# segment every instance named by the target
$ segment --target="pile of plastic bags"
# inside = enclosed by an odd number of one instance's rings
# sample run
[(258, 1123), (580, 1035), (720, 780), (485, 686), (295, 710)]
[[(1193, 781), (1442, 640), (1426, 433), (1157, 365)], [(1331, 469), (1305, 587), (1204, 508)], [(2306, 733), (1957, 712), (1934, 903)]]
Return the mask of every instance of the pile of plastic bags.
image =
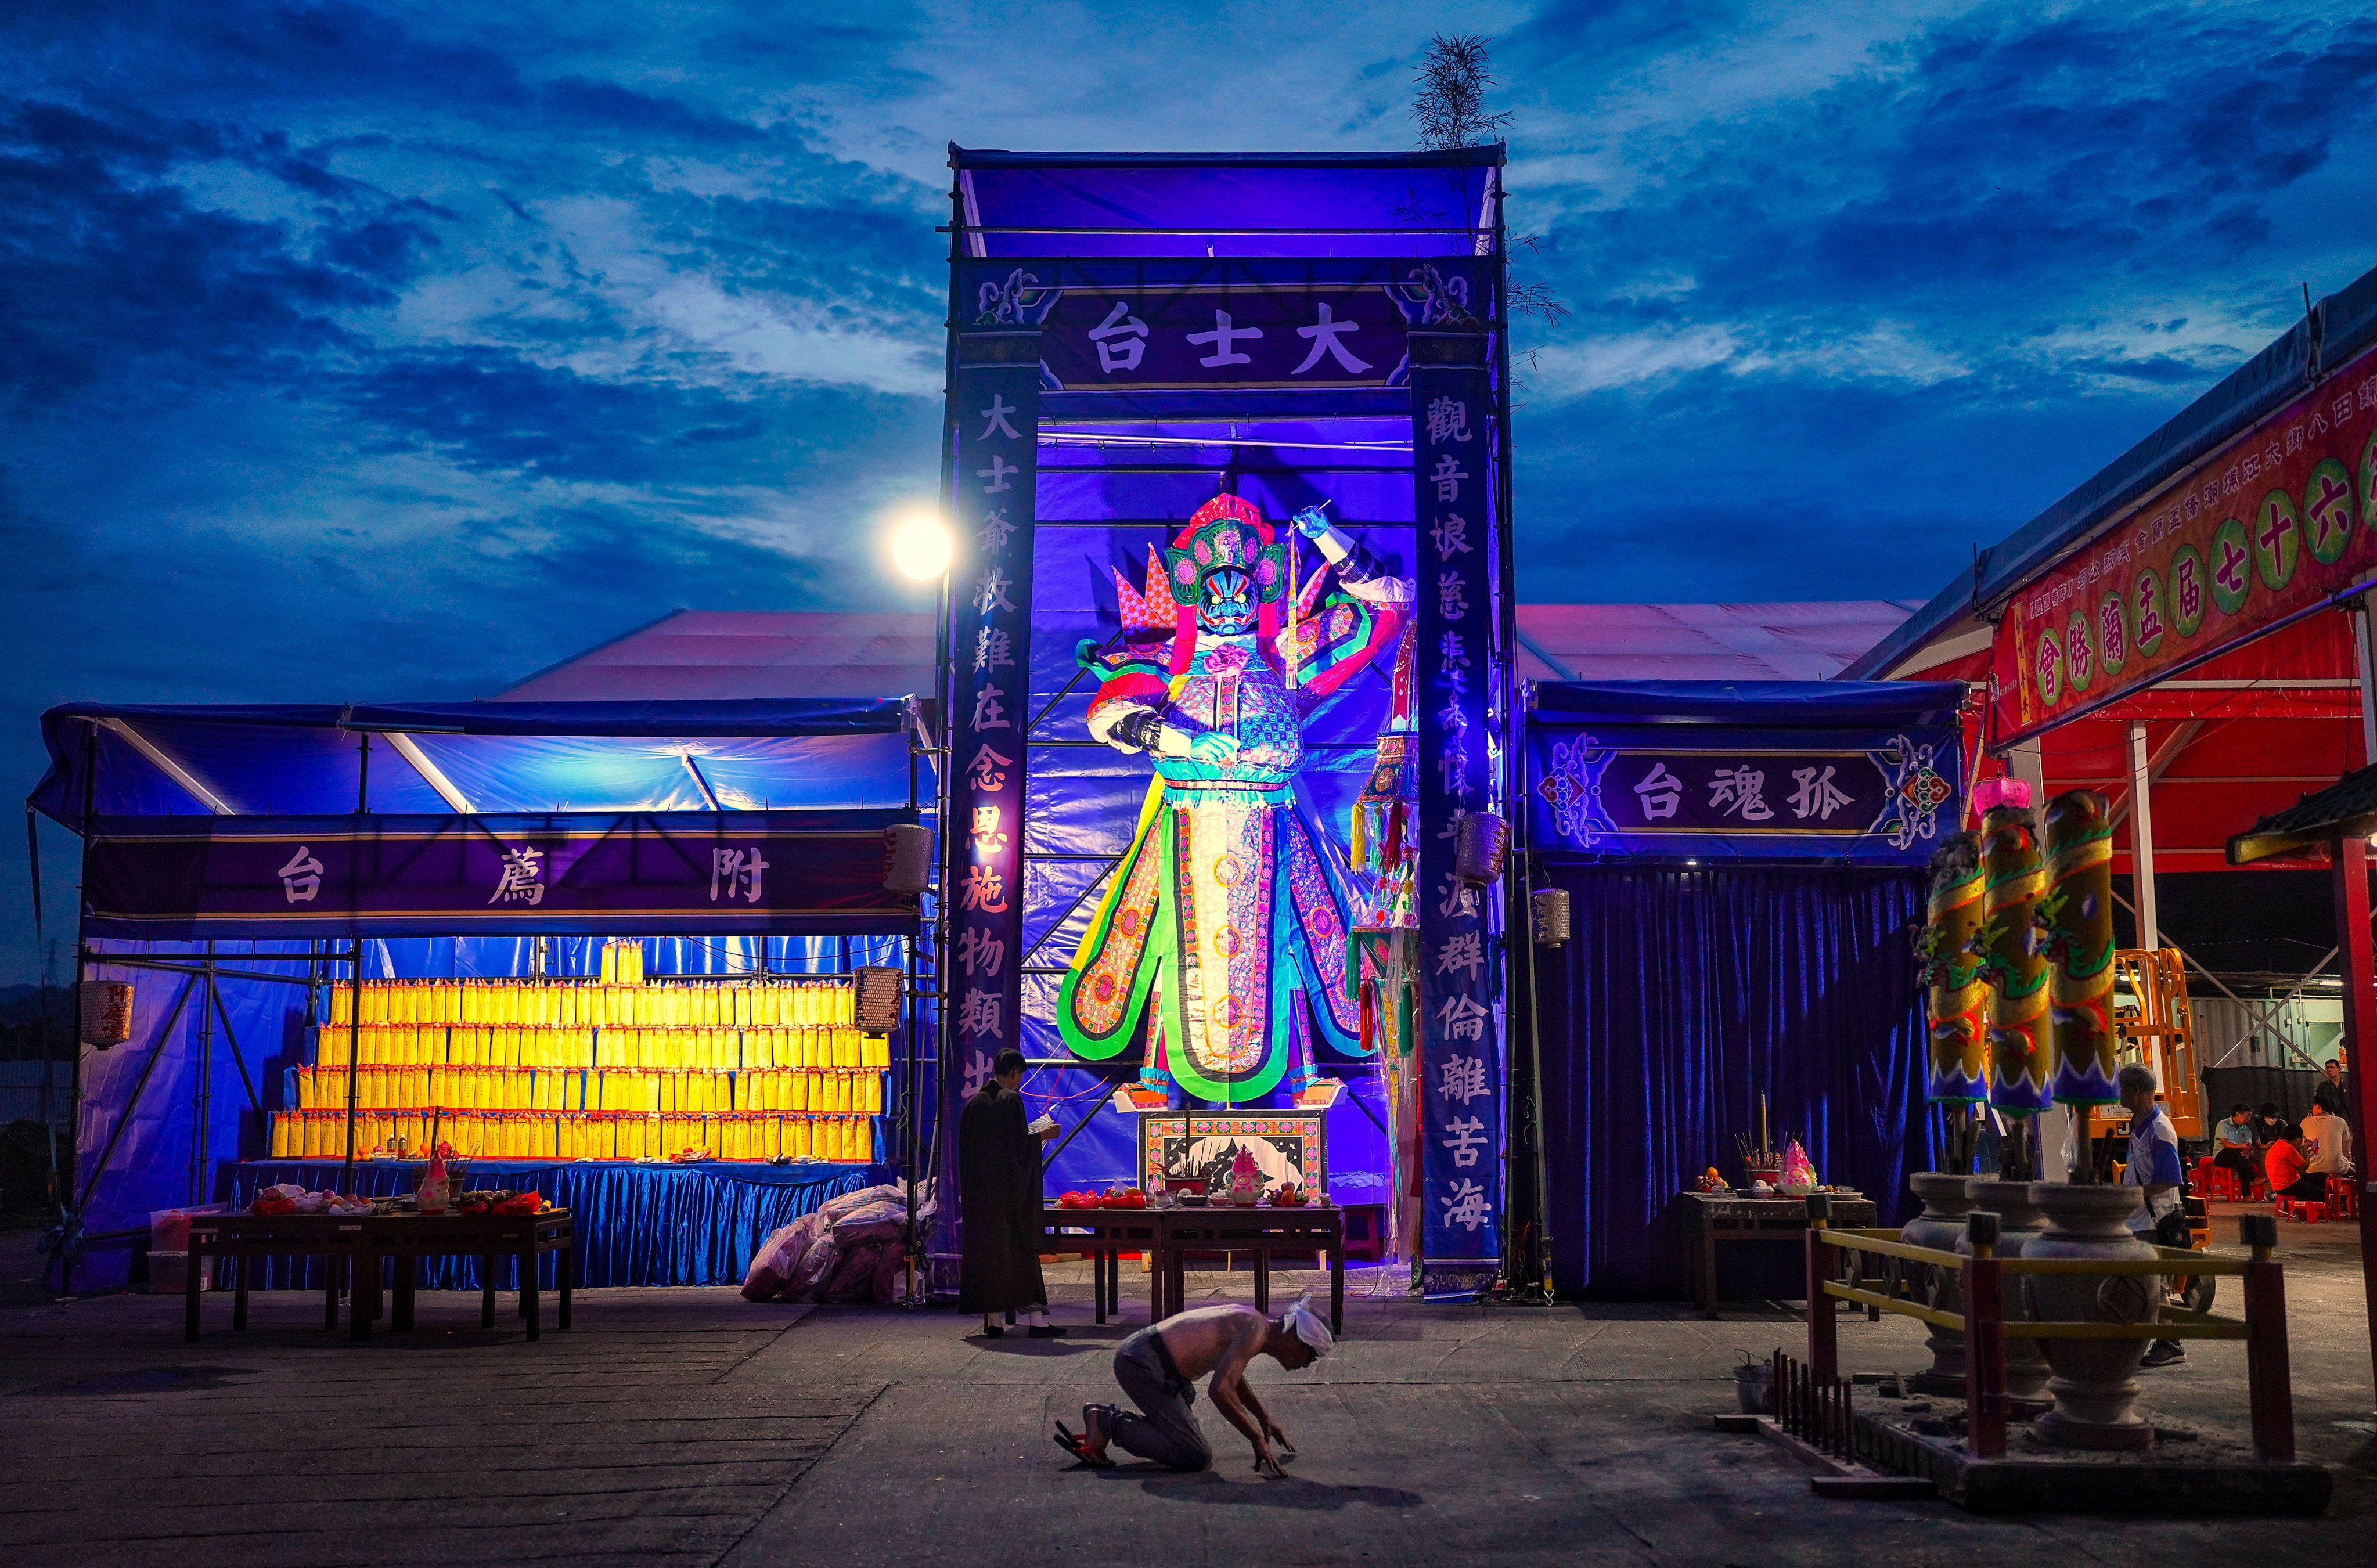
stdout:
[[(751, 1261), (741, 1292), (747, 1300), (891, 1304), (898, 1299), (906, 1253), (908, 1187), (897, 1182), (842, 1195), (770, 1235)], [(936, 1211), (931, 1182), (917, 1187), (917, 1221), (920, 1232), (930, 1227)]]

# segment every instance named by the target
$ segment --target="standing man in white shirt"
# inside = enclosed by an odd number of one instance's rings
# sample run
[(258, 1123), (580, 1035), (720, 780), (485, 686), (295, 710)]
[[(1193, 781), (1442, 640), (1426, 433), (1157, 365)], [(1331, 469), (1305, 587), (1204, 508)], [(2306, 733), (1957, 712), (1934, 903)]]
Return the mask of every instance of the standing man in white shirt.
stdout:
[[(2176, 1132), (2155, 1099), (2156, 1084), (2153, 1071), (2138, 1063), (2122, 1065), (2116, 1077), (2116, 1087), (2130, 1115), (2128, 1157), (2122, 1182), (2144, 1190), (2144, 1204), (2128, 1221), (2132, 1231), (2163, 1246), (2185, 1248), (2189, 1243), (2181, 1195), (2185, 1178)], [(2140, 1362), (2142, 1367), (2158, 1369), (2185, 1363), (2184, 1347), (2175, 1339), (2155, 1340)]]

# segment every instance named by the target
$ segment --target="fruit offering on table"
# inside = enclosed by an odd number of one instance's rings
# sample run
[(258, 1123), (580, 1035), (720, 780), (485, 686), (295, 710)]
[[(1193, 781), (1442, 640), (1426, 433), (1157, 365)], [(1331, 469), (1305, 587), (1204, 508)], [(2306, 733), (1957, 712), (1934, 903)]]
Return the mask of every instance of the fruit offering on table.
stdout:
[(1296, 1183), (1291, 1182), (1284, 1185), (1272, 1194), (1270, 1201), (1274, 1206), (1297, 1207), (1306, 1206), (1312, 1199)]
[(455, 1206), (455, 1212), (466, 1215), (495, 1215), (500, 1217), (513, 1217), (537, 1214), (547, 1206), (537, 1192), (516, 1193), (509, 1190), (469, 1192), (461, 1194)]
[(1139, 1189), (1117, 1185), (1102, 1193), (1068, 1191), (1059, 1196), (1055, 1206), (1060, 1209), (1145, 1208), (1147, 1205), (1146, 1194)]
[(1726, 1183), (1717, 1168), (1712, 1166), (1706, 1169), (1695, 1184), (1695, 1190), (1704, 1194), (1723, 1193), (1727, 1190)]

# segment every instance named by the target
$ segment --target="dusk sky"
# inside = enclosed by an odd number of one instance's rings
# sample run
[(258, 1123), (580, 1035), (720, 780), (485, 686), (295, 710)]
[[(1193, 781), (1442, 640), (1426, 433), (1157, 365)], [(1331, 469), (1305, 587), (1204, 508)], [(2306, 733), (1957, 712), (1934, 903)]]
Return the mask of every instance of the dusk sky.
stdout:
[[(1512, 225), (1543, 237), (1518, 270), (1552, 287), (1575, 315), (1518, 336), (1538, 357), (1515, 428), (1523, 596), (1540, 600), (1928, 598), (1970, 560), (2208, 386), (2377, 258), (2377, 23), (2337, 6), (1507, 5), (1084, 6), (378, 4), (83, 4), (0, 10), (0, 772), (29, 790), (41, 768), (35, 716), (55, 701), (376, 700), (480, 695), (674, 608), (785, 609), (910, 603), (880, 560), (882, 515), (932, 493), (946, 267), (946, 145), (1067, 149), (1372, 149), (1412, 146), (1410, 80), (1430, 31), (1457, 27), (1491, 35), (1509, 113)], [(21, 844), (1, 855), (0, 980), (34, 978)], [(47, 835), (53, 932), (71, 932), (71, 838)]]

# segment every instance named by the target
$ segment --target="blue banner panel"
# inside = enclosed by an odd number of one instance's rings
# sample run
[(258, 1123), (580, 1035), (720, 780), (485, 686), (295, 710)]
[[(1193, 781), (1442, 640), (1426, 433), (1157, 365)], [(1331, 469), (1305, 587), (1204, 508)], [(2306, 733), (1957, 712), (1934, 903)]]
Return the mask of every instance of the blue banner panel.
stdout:
[(890, 826), (917, 820), (911, 809), (787, 813), (724, 813), (97, 818), (88, 837), (84, 891), (86, 930), (92, 935), (162, 939), (447, 934), (706, 932), (866, 934), (912, 932), (917, 921), (917, 898), (885, 891)]
[(1504, 973), (1494, 920), (1496, 889), (1464, 884), (1455, 873), (1456, 849), (1463, 816), (1495, 809), (1496, 747), (1490, 738), (1497, 650), (1491, 583), (1492, 406), (1483, 336), (1443, 332), (1414, 336), (1414, 473), (1420, 529), (1415, 660), (1421, 742), (1419, 907), (1422, 944), (1420, 1134), (1424, 1284), (1430, 1293), (1458, 1293), (1482, 1286), (1500, 1256)]
[(1484, 309), (1471, 262), (1370, 260), (1362, 262), (1269, 264), (1225, 261), (1190, 262), (973, 264), (962, 270), (960, 297), (975, 310), (977, 325), (1039, 329), (1044, 384), (1050, 392), (1275, 388), (1330, 391), (1402, 386), (1411, 373), (1406, 334)]
[(1869, 866), (1920, 866), (1963, 818), (1962, 735), (1955, 729), (1810, 730), (1697, 721), (1669, 725), (1529, 725), (1525, 744), (1531, 848), (1542, 852), (1620, 859), (1810, 861)]
[[(958, 540), (949, 574), (950, 600), (943, 660), (950, 674), (949, 818), (943, 835), (943, 893), (950, 914), (950, 947), (939, 958), (949, 998), (937, 1068), (938, 1125), (955, 1131), (963, 1094), (977, 1088), (1001, 1049), (1021, 1042), (1026, 731), (1031, 717), (1032, 623), (1041, 350), (1037, 331), (962, 333), (948, 402), (954, 444), (950, 455), (950, 505)], [(959, 1205), (943, 1203), (932, 1244), (934, 1288), (953, 1287)], [(957, 1138), (941, 1137), (938, 1173), (944, 1194), (956, 1191)]]
[(950, 398), (957, 425), (953, 498), (961, 547), (950, 569), (953, 598), (947, 658), (954, 673), (948, 885), (953, 919), (950, 990), (960, 1064), (1015, 1043), (1022, 952), (1025, 727), (1029, 720), (1039, 374), (1037, 333), (964, 334)]

